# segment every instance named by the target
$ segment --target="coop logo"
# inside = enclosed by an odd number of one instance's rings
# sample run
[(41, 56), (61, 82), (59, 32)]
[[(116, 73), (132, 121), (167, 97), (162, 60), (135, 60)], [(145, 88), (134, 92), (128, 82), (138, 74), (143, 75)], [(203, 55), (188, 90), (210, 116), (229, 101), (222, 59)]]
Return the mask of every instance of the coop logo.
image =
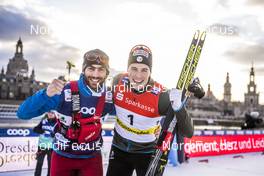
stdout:
[(7, 135), (14, 136), (18, 136), (16, 135), (21, 136), (26, 136), (30, 134), (30, 131), (27, 129), (8, 129), (7, 131)]
[(88, 108), (86, 107), (82, 107), (80, 111), (84, 114), (89, 114), (91, 115), (95, 114), (96, 109), (95, 108), (95, 107)]

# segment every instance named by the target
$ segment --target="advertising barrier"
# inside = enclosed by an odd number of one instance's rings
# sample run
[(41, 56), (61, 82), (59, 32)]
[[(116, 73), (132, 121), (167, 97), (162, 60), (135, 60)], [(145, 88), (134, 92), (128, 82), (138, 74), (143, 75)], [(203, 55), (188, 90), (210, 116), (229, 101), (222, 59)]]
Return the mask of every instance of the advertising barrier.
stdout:
[[(0, 131), (0, 172), (16, 171), (23, 170), (34, 170), (36, 166), (36, 158), (35, 160), (38, 144), (38, 134), (34, 133), (32, 129), (26, 128), (1, 128)], [(104, 144), (102, 149), (103, 163), (106, 164), (108, 163), (108, 158), (112, 141), (113, 131), (111, 130), (103, 130), (102, 133), (104, 141)], [(43, 165), (43, 168), (47, 168), (47, 160), (45, 157)]]
[[(248, 130), (244, 131), (240, 130), (217, 130), (215, 131), (211, 130), (206, 131), (195, 131), (194, 136), (190, 139), (185, 138), (184, 142), (184, 151), (191, 157), (206, 156), (210, 156), (228, 154), (242, 153), (249, 152), (259, 152), (264, 151), (264, 130)], [(14, 171), (21, 170), (30, 170), (35, 169), (36, 163), (35, 156), (36, 156), (38, 140), (38, 134), (34, 133), (32, 129), (26, 128), (2, 128), (0, 131), (0, 172)], [(103, 130), (102, 132), (104, 143), (102, 150), (103, 159), (103, 163), (106, 165), (108, 162), (108, 158), (111, 146), (112, 138), (113, 134), (113, 130)], [(43, 166), (45, 168), (47, 167), (46, 160), (45, 158)]]
[[(36, 157), (38, 137), (36, 137), (0, 137), (0, 172), (23, 170), (35, 169), (36, 164), (35, 155)], [(46, 164), (45, 162), (43, 166), (45, 168)]]
[(224, 130), (218, 131), (213, 131), (196, 131), (194, 136), (191, 139), (185, 138), (184, 145), (184, 151), (191, 157), (206, 156), (210, 156), (228, 154), (244, 153), (249, 152), (260, 152), (264, 151), (264, 130), (244, 130), (246, 131), (239, 130), (235, 131), (231, 130), (223, 131)]

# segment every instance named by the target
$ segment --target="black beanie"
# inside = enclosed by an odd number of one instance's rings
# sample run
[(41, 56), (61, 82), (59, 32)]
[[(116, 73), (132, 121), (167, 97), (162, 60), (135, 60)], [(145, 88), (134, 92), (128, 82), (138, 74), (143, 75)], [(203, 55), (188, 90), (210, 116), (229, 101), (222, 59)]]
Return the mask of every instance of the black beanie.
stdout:
[(91, 50), (85, 53), (83, 59), (83, 63), (82, 67), (83, 73), (86, 68), (86, 67), (90, 66), (94, 64), (97, 65), (101, 65), (106, 68), (107, 72), (108, 75), (109, 73), (109, 58), (107, 54), (101, 50), (99, 49), (93, 49), (95, 50)]
[(131, 49), (131, 50), (129, 54), (128, 63), (128, 67), (133, 63), (141, 63), (146, 65), (149, 66), (151, 72), (152, 68), (152, 55), (151, 51), (148, 46), (142, 45), (137, 45), (135, 46)]

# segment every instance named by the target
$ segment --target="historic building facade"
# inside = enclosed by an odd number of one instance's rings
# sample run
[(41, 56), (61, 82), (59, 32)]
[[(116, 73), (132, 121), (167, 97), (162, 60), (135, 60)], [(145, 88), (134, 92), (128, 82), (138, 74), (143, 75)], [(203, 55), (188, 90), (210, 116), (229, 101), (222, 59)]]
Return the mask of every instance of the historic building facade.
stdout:
[(226, 82), (225, 80), (224, 87), (223, 100), (217, 100), (213, 94), (213, 93), (209, 84), (205, 97), (199, 100), (191, 97), (188, 103), (189, 113), (194, 117), (213, 118), (211, 119), (220, 118), (234, 118), (232, 119), (244, 118), (244, 114), (247, 112), (256, 111), (260, 112), (261, 115), (264, 115), (264, 106), (259, 104), (259, 94), (257, 91), (257, 86), (255, 82), (255, 73), (253, 65), (251, 66), (249, 75), (250, 77), (249, 83), (247, 86), (247, 93), (244, 94), (244, 102), (239, 102), (232, 101), (232, 94), (231, 89), (232, 85), (230, 81), (230, 76), (228, 72), (226, 76)]
[(35, 80), (35, 73), (34, 68), (29, 76), (29, 68), (27, 60), (24, 58), (23, 53), (23, 44), (21, 39), (20, 37), (18, 41), (17, 41), (15, 53), (13, 58), (9, 59), (6, 72), (5, 71), (3, 67), (2, 68), (0, 75), (0, 99), (9, 100), (23, 100), (29, 96), (33, 94), (40, 89), (46, 87), (47, 83)]

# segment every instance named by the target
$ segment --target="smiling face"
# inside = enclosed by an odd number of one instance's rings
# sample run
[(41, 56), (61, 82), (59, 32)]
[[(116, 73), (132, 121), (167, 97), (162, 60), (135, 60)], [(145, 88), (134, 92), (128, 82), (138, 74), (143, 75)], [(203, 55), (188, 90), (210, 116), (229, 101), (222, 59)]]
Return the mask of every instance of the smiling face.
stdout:
[(102, 84), (105, 80), (107, 76), (107, 72), (106, 68), (101, 65), (97, 65), (93, 64), (94, 65), (89, 66), (88, 65), (84, 71), (84, 74), (86, 78), (86, 82), (90, 88), (91, 88), (96, 91), (97, 91), (98, 85)]
[(131, 86), (135, 89), (140, 90), (146, 86), (147, 84), (151, 73), (149, 68), (146, 64), (134, 63), (130, 65), (129, 64), (128, 71), (128, 76)]

